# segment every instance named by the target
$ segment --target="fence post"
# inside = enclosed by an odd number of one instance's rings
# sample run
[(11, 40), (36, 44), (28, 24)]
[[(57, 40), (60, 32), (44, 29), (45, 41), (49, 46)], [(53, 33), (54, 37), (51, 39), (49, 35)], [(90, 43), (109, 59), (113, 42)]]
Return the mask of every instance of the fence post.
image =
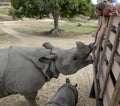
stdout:
[(113, 22), (113, 18), (115, 17), (111, 16), (110, 17), (108, 25), (108, 28), (105, 34), (106, 38), (105, 36), (105, 42), (102, 55), (100, 60), (100, 64), (98, 69), (97, 78), (98, 80), (101, 72), (104, 59), (106, 50), (107, 48), (107, 44), (110, 34), (111, 27)]
[[(103, 88), (101, 90), (100, 96), (98, 97), (103, 98), (104, 93), (107, 83), (109, 76), (111, 67), (113, 63), (114, 55), (118, 46), (120, 34), (120, 22), (118, 25), (118, 29), (115, 39), (113, 47), (111, 53), (108, 65), (106, 72), (105, 80), (103, 84)], [(119, 95), (120, 95), (120, 94), (119, 93)], [(114, 106), (114, 105), (113, 104), (113, 106)]]
[(120, 100), (120, 73), (118, 79), (119, 80), (117, 80), (115, 88), (111, 99), (110, 104), (109, 106), (118, 106), (118, 104)]

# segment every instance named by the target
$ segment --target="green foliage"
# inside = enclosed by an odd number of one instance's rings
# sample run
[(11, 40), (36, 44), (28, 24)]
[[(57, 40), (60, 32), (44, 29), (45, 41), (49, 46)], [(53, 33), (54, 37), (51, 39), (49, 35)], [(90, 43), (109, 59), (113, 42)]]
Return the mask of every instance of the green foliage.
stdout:
[(92, 11), (90, 15), (90, 19), (97, 19), (97, 18), (94, 11), (95, 11), (94, 8), (95, 10), (95, 5), (93, 4), (91, 4)]
[(13, 7), (10, 12), (11, 15), (15, 17), (15, 16), (17, 17), (21, 17), (19, 18), (23, 17), (36, 18), (41, 18), (48, 17), (51, 12), (52, 14), (54, 10), (58, 11), (59, 12), (61, 17), (73, 17), (78, 14), (88, 15), (89, 16), (92, 11), (91, 12), (92, 8), (91, 10), (91, 4), (89, 0), (85, 1), (87, 0), (11, 0), (12, 6)]
[(78, 14), (79, 8), (79, 0), (64, 0), (64, 3), (61, 7), (60, 12), (62, 17), (67, 17), (67, 18), (71, 17), (71, 18)]
[[(22, 17), (37, 18), (42, 18), (48, 16), (49, 14), (46, 8), (47, 6), (46, 0), (44, 0), (44, 2), (41, 0), (11, 0), (12, 5), (13, 7), (10, 12), (12, 16), (15, 16), (21, 18)], [(46, 6), (45, 4), (46, 2)]]
[(90, 15), (92, 11), (91, 3), (86, 2), (86, 0), (80, 0), (79, 6), (79, 10), (80, 14), (87, 16), (91, 16)]
[(85, 1), (87, 0), (11, 0), (12, 7), (13, 7), (10, 12), (10, 13), (13, 17), (14, 18), (23, 18), (21, 17), (35, 18), (37, 19), (42, 18), (49, 17), (49, 14), (52, 13), (54, 21), (54, 29), (58, 29), (58, 20), (59, 16), (63, 17), (72, 18), (77, 15), (80, 14), (82, 14), (86, 16), (90, 16), (92, 8), (91, 9), (91, 4), (89, 0)]

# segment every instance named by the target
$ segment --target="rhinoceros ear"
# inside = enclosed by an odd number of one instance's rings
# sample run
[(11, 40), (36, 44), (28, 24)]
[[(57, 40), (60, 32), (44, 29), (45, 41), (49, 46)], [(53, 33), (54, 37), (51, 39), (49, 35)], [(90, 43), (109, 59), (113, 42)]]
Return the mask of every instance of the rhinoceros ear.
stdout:
[(43, 47), (47, 48), (45, 49), (50, 49), (54, 48), (54, 47), (51, 43), (47, 42), (46, 41), (43, 45)]
[(39, 59), (39, 61), (44, 63), (48, 63), (52, 61), (55, 61), (57, 59), (57, 55), (50, 55), (42, 57)]
[(76, 41), (77, 48), (80, 49), (85, 47), (85, 44), (79, 41), (77, 43)]

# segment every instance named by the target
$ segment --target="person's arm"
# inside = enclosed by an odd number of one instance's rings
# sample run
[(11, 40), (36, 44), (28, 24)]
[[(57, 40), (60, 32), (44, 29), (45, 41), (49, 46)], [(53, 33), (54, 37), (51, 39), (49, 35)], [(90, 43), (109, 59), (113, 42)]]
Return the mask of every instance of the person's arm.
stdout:
[(102, 21), (102, 25), (97, 35), (96, 40), (96, 41), (93, 47), (93, 52), (99, 44), (103, 37), (106, 29), (107, 23), (105, 17), (103, 17)]
[(99, 20), (98, 25), (96, 30), (92, 35), (92, 37), (96, 37), (101, 27), (102, 23), (102, 17), (100, 17)]

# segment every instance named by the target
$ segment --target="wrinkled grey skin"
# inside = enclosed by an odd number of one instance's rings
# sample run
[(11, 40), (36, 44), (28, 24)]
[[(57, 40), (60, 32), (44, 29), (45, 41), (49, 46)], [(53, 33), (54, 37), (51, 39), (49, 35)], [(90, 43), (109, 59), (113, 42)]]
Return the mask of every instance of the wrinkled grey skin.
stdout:
[(49, 43), (44, 43), (44, 45), (42, 45), (46, 48), (25, 47), (22, 47), (12, 46), (6, 49), (0, 49), (0, 98), (8, 96), (8, 95), (20, 93), (22, 96), (23, 94), (30, 104), (30, 106), (37, 106), (35, 99), (38, 91), (44, 84), (44, 83), (48, 81), (52, 78), (58, 78), (59, 74), (61, 73), (65, 75), (69, 75), (75, 73), (80, 69), (92, 63), (92, 60), (88, 59), (87, 59), (92, 49), (92, 44), (88, 45), (86, 45), (81, 42), (77, 42), (76, 44), (77, 46), (78, 47), (67, 50), (64, 50), (60, 48), (56, 48), (54, 47)]
[(65, 84), (59, 88), (55, 94), (52, 98), (46, 105), (47, 106), (76, 106), (77, 105), (78, 97), (78, 92), (76, 86), (77, 88), (77, 83), (75, 86), (70, 83), (69, 79), (66, 79), (66, 84)]

